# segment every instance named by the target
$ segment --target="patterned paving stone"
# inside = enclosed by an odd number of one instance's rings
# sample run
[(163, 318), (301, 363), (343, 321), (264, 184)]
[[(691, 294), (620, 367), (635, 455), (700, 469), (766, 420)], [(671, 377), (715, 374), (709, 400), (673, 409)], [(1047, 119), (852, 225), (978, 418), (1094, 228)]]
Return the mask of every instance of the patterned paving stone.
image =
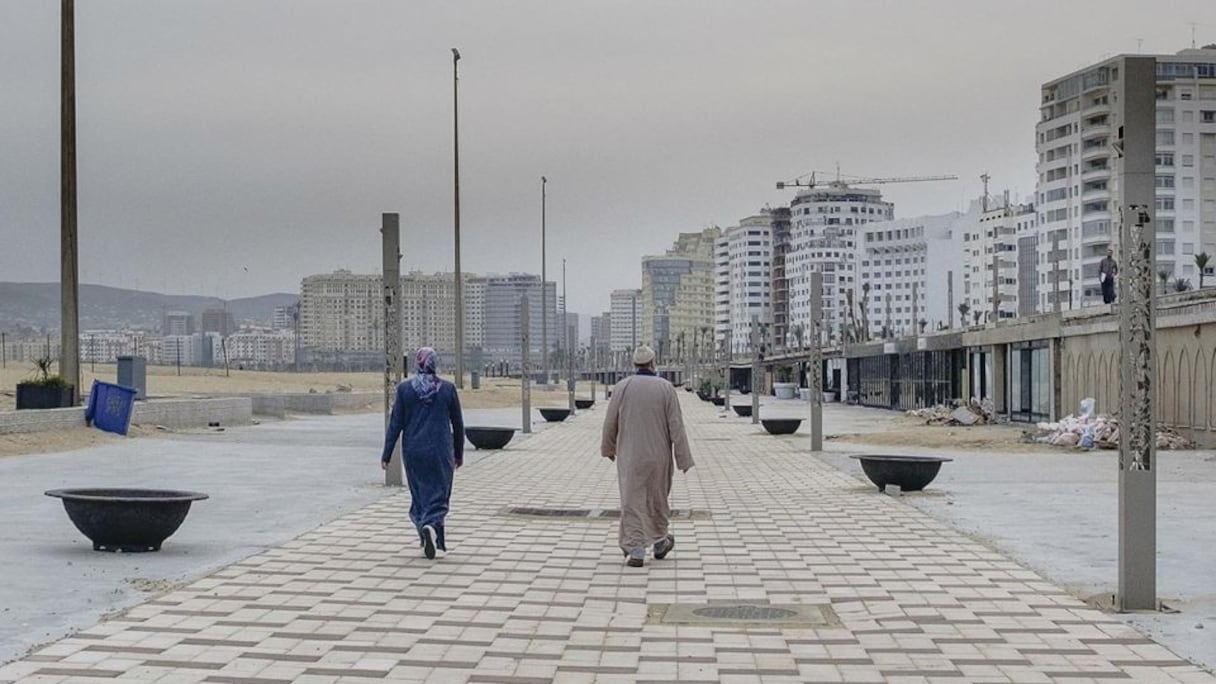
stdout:
[[(1215, 677), (995, 551), (891, 497), (880, 495), (806, 453), (804, 437), (772, 438), (747, 422), (721, 418), (718, 411), (681, 394), (698, 467), (676, 481), (672, 506), (703, 513), (675, 519), (676, 548), (668, 558), (636, 569), (623, 566), (612, 517), (512, 515), (510, 507), (602, 511), (617, 508), (614, 466), (597, 456), (601, 411), (588, 411), (458, 473), (448, 531), (452, 553), (433, 563), (422, 558), (407, 520), (408, 493), (397, 494), (48, 646), (0, 669), (0, 682), (162, 682), (240, 684), (411, 682), (854, 682), (1216, 682)], [(823, 625), (666, 624), (648, 618), (655, 605), (715, 606), (708, 614), (731, 614), (734, 605), (826, 605), (835, 619)]]

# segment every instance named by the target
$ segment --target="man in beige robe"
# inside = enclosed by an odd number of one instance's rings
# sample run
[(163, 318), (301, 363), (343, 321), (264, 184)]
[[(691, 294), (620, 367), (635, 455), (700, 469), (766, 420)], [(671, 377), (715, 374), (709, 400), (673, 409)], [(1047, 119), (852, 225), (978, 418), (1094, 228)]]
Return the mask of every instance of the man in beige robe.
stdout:
[(653, 546), (655, 559), (664, 559), (674, 546), (674, 536), (668, 533), (669, 506), (668, 501), (675, 467), (686, 473), (694, 465), (684, 427), (676, 390), (670, 383), (655, 374), (655, 352), (645, 345), (635, 351), (633, 361), (638, 373), (623, 380), (613, 389), (603, 428), (601, 450), (602, 456), (616, 461), (621, 503), (619, 543), (630, 567), (643, 567), (647, 547)]

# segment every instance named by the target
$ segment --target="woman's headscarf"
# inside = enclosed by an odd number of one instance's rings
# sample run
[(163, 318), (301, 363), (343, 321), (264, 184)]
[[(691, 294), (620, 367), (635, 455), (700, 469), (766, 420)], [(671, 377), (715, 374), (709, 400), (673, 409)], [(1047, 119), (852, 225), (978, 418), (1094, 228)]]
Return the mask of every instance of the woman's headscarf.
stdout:
[(438, 356), (436, 351), (428, 346), (419, 349), (416, 355), (416, 372), (411, 381), (412, 385), (420, 400), (427, 404), (438, 393), (442, 385), (442, 381), (437, 376), (436, 371), (438, 363)]

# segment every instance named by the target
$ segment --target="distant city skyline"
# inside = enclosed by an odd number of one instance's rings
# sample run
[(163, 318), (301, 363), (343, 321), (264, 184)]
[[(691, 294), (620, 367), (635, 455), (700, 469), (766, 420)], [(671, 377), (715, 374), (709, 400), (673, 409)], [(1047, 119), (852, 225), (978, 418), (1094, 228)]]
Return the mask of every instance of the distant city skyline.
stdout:
[[(661, 253), (679, 233), (727, 225), (794, 196), (772, 184), (814, 169), (848, 175), (958, 174), (954, 183), (896, 187), (883, 192), (904, 217), (964, 210), (985, 172), (1021, 197), (1034, 191), (1036, 149), (1032, 136), (1042, 83), (1119, 52), (1172, 53), (1191, 45), (1192, 23), (1210, 16), (1209, 2), (933, 3), (934, 10), (881, 3), (457, 3), (417, 7), (372, 0), (356, 7), (318, 1), (77, 3), (81, 282), (229, 299), (298, 289), (305, 275), (343, 269), (377, 272), (380, 212), (402, 213), (403, 269), (441, 270), (451, 263), (451, 47), (461, 49), (461, 200), (464, 268), (478, 272), (539, 271), (540, 175), (548, 176), (549, 270), (570, 264), (570, 308), (587, 314), (609, 309), (609, 293), (641, 283), (641, 255)], [(0, 279), (39, 282), (58, 280), (58, 3), (16, 0), (0, 6)], [(1198, 44), (1216, 41), (1216, 24), (1197, 22)]]

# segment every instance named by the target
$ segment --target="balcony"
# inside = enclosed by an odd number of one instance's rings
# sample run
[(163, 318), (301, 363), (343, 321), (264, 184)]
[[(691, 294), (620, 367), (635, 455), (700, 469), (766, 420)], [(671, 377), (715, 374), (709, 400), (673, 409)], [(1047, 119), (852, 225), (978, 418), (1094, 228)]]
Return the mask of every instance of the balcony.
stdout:
[(1082, 170), (1081, 177), (1083, 182), (1088, 181), (1102, 179), (1109, 179), (1111, 174), (1111, 169), (1108, 167), (1097, 167), (1095, 168), (1086, 168)]
[(1102, 103), (1100, 104), (1092, 105), (1086, 108), (1081, 111), (1081, 117), (1086, 118), (1098, 115), (1109, 114), (1111, 111), (1111, 107), (1109, 103)]
[(1101, 144), (1087, 145), (1082, 149), (1081, 158), (1083, 162), (1101, 158), (1108, 159), (1111, 151), (1108, 145), (1106, 138), (1102, 138)]
[(1090, 125), (1082, 129), (1081, 136), (1082, 140), (1086, 140), (1101, 136), (1107, 136), (1110, 134), (1111, 128), (1108, 123), (1102, 123)]

